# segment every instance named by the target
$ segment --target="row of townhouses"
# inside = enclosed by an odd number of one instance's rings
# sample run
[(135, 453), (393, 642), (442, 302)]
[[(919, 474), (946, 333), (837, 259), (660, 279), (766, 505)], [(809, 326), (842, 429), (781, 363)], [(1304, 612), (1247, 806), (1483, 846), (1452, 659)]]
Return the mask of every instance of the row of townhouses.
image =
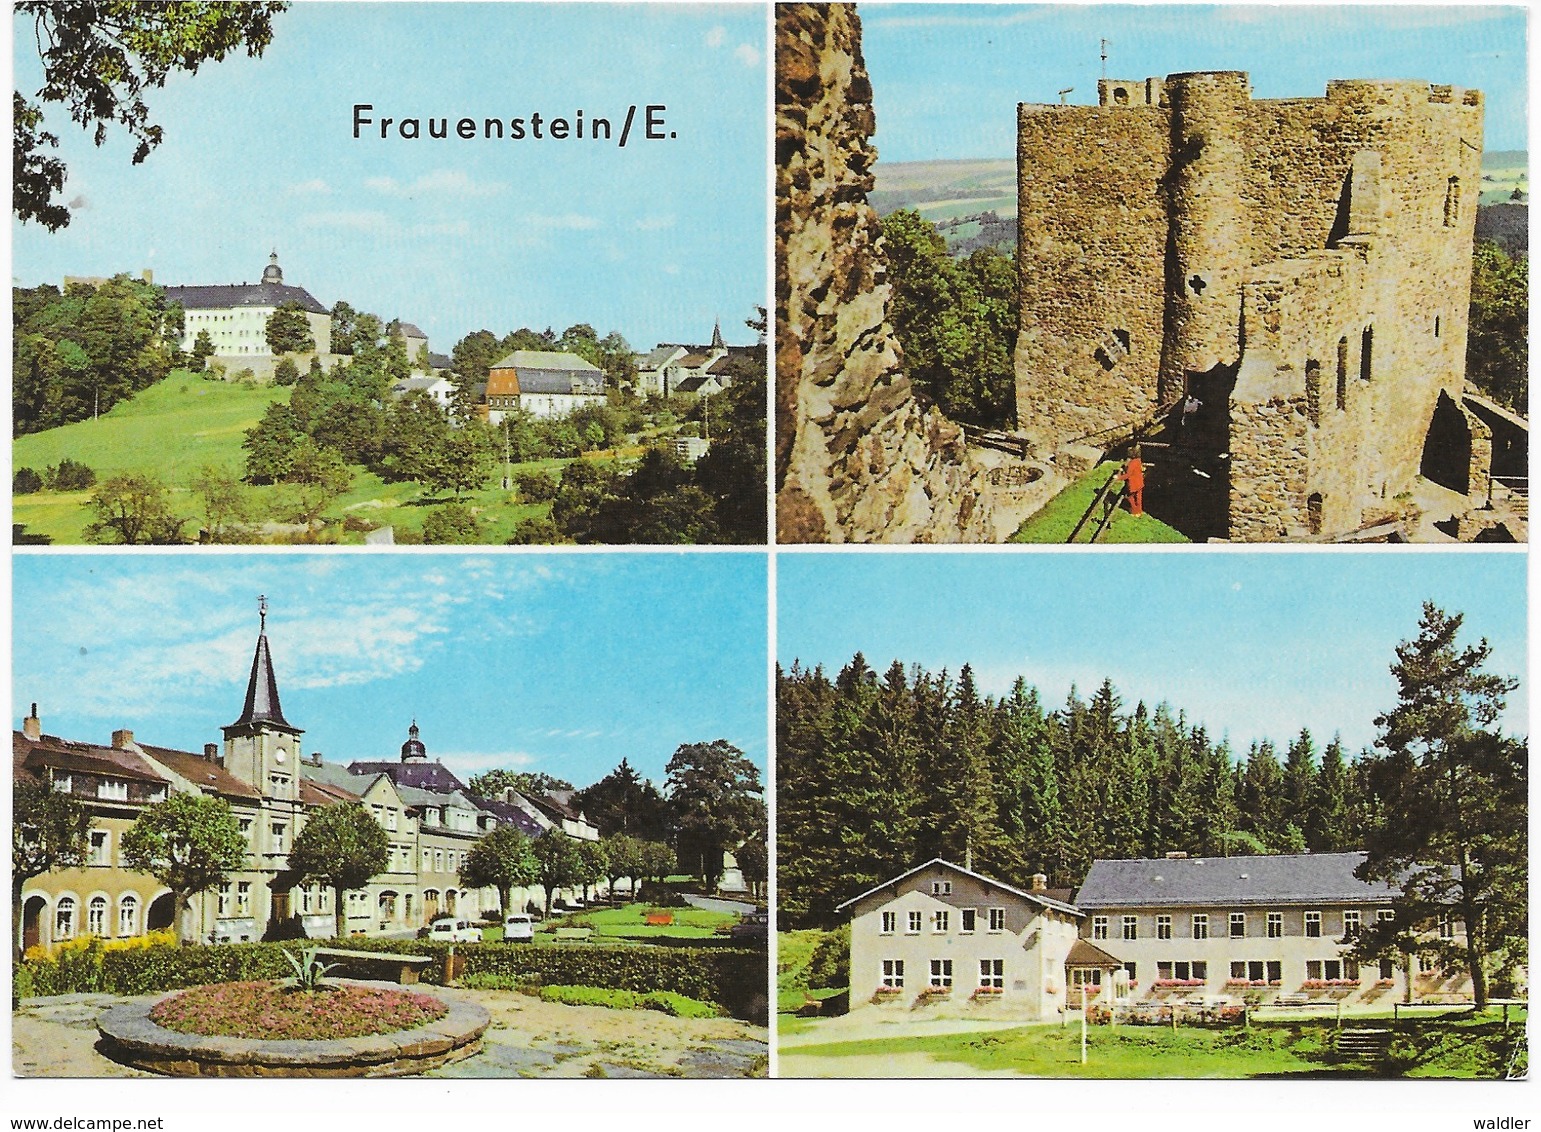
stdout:
[[(293, 874), (287, 856), (309, 816), (329, 805), (359, 801), (369, 808), (390, 837), (389, 869), (346, 897), (348, 930), (368, 935), (410, 935), (442, 913), (472, 919), (499, 906), (495, 889), (467, 889), (457, 875), (475, 841), (501, 823), (533, 837), (553, 835), (597, 841), (600, 833), (566, 797), (527, 795), (509, 788), (493, 799), (473, 794), (448, 768), (429, 758), (414, 721), (397, 760), (328, 763), (319, 751), (305, 751), (302, 730), (283, 715), (263, 617), (243, 709), (237, 721), (225, 727), (223, 745), (211, 743), (200, 753), (149, 745), (126, 730), (115, 731), (108, 746), (45, 735), (36, 704), (13, 739), (14, 781), (36, 780), (85, 801), (92, 815), (88, 858), (79, 868), (57, 869), (28, 880), (22, 894), (21, 938), (26, 947), (52, 945), (87, 934), (106, 939), (129, 938), (173, 927), (172, 893), (151, 876), (122, 867), (120, 839), (146, 808), (181, 790), (215, 796), (229, 803), (248, 842), (246, 865), (216, 888), (193, 899), (197, 937), (210, 942), (251, 941), (297, 921), (308, 936), (329, 937), (335, 924), (331, 890)], [(515, 907), (543, 901), (543, 891), (532, 888), (514, 891)]]
[[(1049, 889), (1041, 873), (1024, 890), (937, 858), (856, 896), (836, 910), (851, 917), (851, 1007), (933, 1008), (943, 1013), (984, 1009), (1017, 1017), (1050, 1019), (1069, 1007), (1181, 998), (1212, 1002), (1305, 997), (1342, 1000), (1352, 1005), (1402, 1000), (1411, 977), (1416, 995), (1470, 995), (1467, 975), (1388, 960), (1359, 965), (1350, 952), (1363, 926), (1391, 915), (1395, 888), (1354, 876), (1366, 854), (1350, 852), (1214, 858), (1174, 854), (1161, 859), (1095, 860), (1079, 890)], [(1465, 938), (1459, 919), (1445, 918), (1430, 928), (1447, 941)]]

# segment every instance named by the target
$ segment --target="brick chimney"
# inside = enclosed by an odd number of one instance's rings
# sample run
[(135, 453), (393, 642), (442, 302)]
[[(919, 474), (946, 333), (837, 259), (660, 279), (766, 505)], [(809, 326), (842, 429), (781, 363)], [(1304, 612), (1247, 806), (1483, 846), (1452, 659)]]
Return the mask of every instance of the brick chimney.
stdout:
[(1034, 873), (1031, 878), (1031, 891), (1036, 892), (1043, 892), (1047, 891), (1047, 876), (1042, 873)]
[(23, 734), (29, 740), (35, 742), (41, 740), (41, 723), (38, 713), (38, 706), (35, 701), (31, 706), (31, 713), (23, 720)]
[(112, 748), (119, 750), (131, 750), (134, 745), (134, 733), (130, 730), (122, 729), (112, 732)]
[(323, 765), (323, 755), (321, 751), (317, 750), (312, 752), (308, 761), (312, 766), (319, 767)]
[(220, 762), (220, 752), (219, 745), (212, 742), (204, 743), (203, 753), (206, 760), (213, 762)]

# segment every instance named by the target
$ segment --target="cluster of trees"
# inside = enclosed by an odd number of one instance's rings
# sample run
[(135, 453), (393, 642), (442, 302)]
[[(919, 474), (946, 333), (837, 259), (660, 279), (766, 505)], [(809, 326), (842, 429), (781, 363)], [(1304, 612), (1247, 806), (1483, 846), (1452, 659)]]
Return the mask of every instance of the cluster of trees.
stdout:
[(634, 467), (575, 461), (564, 468), (553, 498), (550, 521), (525, 523), (515, 538), (524, 542), (631, 543), (760, 543), (767, 537), (765, 375), (763, 362), (723, 393), (703, 400), (690, 411), (703, 415), (703, 430), (710, 434), (711, 448), (691, 466), (664, 446), (651, 447)]
[(33, 288), (13, 288), (13, 435), (22, 435), (90, 418), (163, 378), (180, 359), (178, 345), (185, 318), (179, 304), (166, 304), (164, 290), (121, 274), (96, 286), (72, 283), (62, 291), (51, 284)]
[(916, 211), (903, 208), (884, 217), (882, 224), (893, 291), (888, 316), (904, 353), (904, 368), (911, 380), (953, 420), (994, 427), (1009, 427), (1015, 420), (1015, 381), (1013, 363), (1017, 324), (1017, 279), (1014, 257), (990, 247), (977, 248), (961, 260), (949, 254), (945, 239)]
[(1528, 258), (1523, 255), (1512, 256), (1496, 243), (1479, 240), (1474, 249), (1467, 355), (1467, 377), (1490, 397), (1523, 415), (1528, 414)]
[(1365, 875), (1405, 887), (1398, 919), (1404, 945), (1435, 909), (1454, 910), (1468, 923), (1479, 967), (1493, 954), (1519, 962), (1524, 948), (1526, 745), (1492, 729), (1513, 682), (1484, 674), (1487, 644), (1462, 649), (1454, 641), (1462, 619), (1426, 605), (1418, 638), (1397, 648), (1398, 707), (1379, 718), (1379, 749), (1349, 761), (1336, 738), (1320, 751), (1304, 729), (1280, 758), (1269, 740), (1254, 742), (1243, 759), (1169, 706), (1124, 708), (1109, 681), (1085, 701), (1073, 689), (1063, 708), (1050, 711), (1020, 678), (1003, 698), (981, 695), (968, 665), (954, 678), (894, 662), (880, 678), (859, 653), (831, 681), (821, 668), (777, 672), (778, 908), (787, 926), (830, 926), (840, 901), (937, 855), (1024, 886), (1040, 870), (1057, 886), (1078, 886), (1093, 858), (1156, 857), (1173, 849), (1203, 856), (1305, 851), (1369, 851)]
[(90, 489), (98, 480), (95, 471), (87, 465), (66, 457), (56, 465), (48, 466), (41, 471), (25, 466), (17, 468), (13, 476), (13, 494), (31, 494), (45, 489), (53, 491), (74, 491)]

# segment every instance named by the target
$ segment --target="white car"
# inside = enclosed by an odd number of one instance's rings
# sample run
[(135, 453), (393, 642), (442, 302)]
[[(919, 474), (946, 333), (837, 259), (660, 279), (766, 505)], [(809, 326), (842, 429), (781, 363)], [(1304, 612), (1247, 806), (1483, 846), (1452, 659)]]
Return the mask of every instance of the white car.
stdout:
[(481, 929), (470, 921), (445, 917), (433, 920), (429, 929), (429, 940), (442, 942), (479, 942), (483, 939)]
[(525, 914), (511, 914), (504, 920), (504, 931), (503, 938), (505, 942), (528, 942), (533, 940), (534, 929), (532, 916)]

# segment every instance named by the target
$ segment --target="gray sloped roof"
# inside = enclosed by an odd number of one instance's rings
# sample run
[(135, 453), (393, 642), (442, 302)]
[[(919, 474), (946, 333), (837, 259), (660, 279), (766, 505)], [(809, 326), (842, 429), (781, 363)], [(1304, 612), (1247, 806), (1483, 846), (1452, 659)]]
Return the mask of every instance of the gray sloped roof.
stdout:
[(941, 858), (934, 858), (897, 876), (872, 887), (837, 906), (835, 911), (840, 912), (882, 889), (898, 884), (912, 876), (936, 864), (1037, 904), (1079, 916), (1081, 912), (1076, 906), (1048, 897), (1046, 893), (1025, 891)]
[(540, 837), (546, 832), (544, 827), (520, 807), (512, 803), (473, 794), (469, 796), (479, 808), (494, 815), (503, 824), (510, 825), (532, 838)]
[(1133, 907), (1378, 902), (1390, 900), (1398, 891), (1386, 883), (1365, 883), (1354, 876), (1354, 869), (1366, 859), (1362, 852), (1208, 858), (1095, 860), (1075, 900), (1082, 909)]
[(230, 309), (241, 307), (275, 307), (286, 302), (295, 302), (308, 312), (325, 315), (331, 312), (302, 287), (281, 284), (267, 283), (243, 284), (171, 286), (165, 288), (167, 303), (179, 302), (185, 310)]
[(404, 786), (424, 789), (439, 793), (447, 793), (457, 790), (464, 790), (464, 784), (447, 768), (440, 763), (430, 762), (405, 763), (398, 761), (370, 760), (359, 760), (349, 764), (348, 770), (355, 774), (367, 774), (384, 773), (398, 788)]
[(599, 394), (603, 392), (603, 380), (601, 372), (596, 368), (592, 373), (571, 369), (545, 369), (520, 366), (516, 370), (520, 392), (527, 394), (543, 393), (556, 394)]
[(601, 373), (600, 368), (578, 355), (562, 351), (541, 351), (517, 350), (491, 365), (491, 369), (514, 368), (523, 377), (526, 367), (541, 370), (562, 370)]
[(407, 322), (399, 322), (399, 328), (403, 337), (422, 339), (426, 340), (428, 336), (419, 328), (415, 325)]

